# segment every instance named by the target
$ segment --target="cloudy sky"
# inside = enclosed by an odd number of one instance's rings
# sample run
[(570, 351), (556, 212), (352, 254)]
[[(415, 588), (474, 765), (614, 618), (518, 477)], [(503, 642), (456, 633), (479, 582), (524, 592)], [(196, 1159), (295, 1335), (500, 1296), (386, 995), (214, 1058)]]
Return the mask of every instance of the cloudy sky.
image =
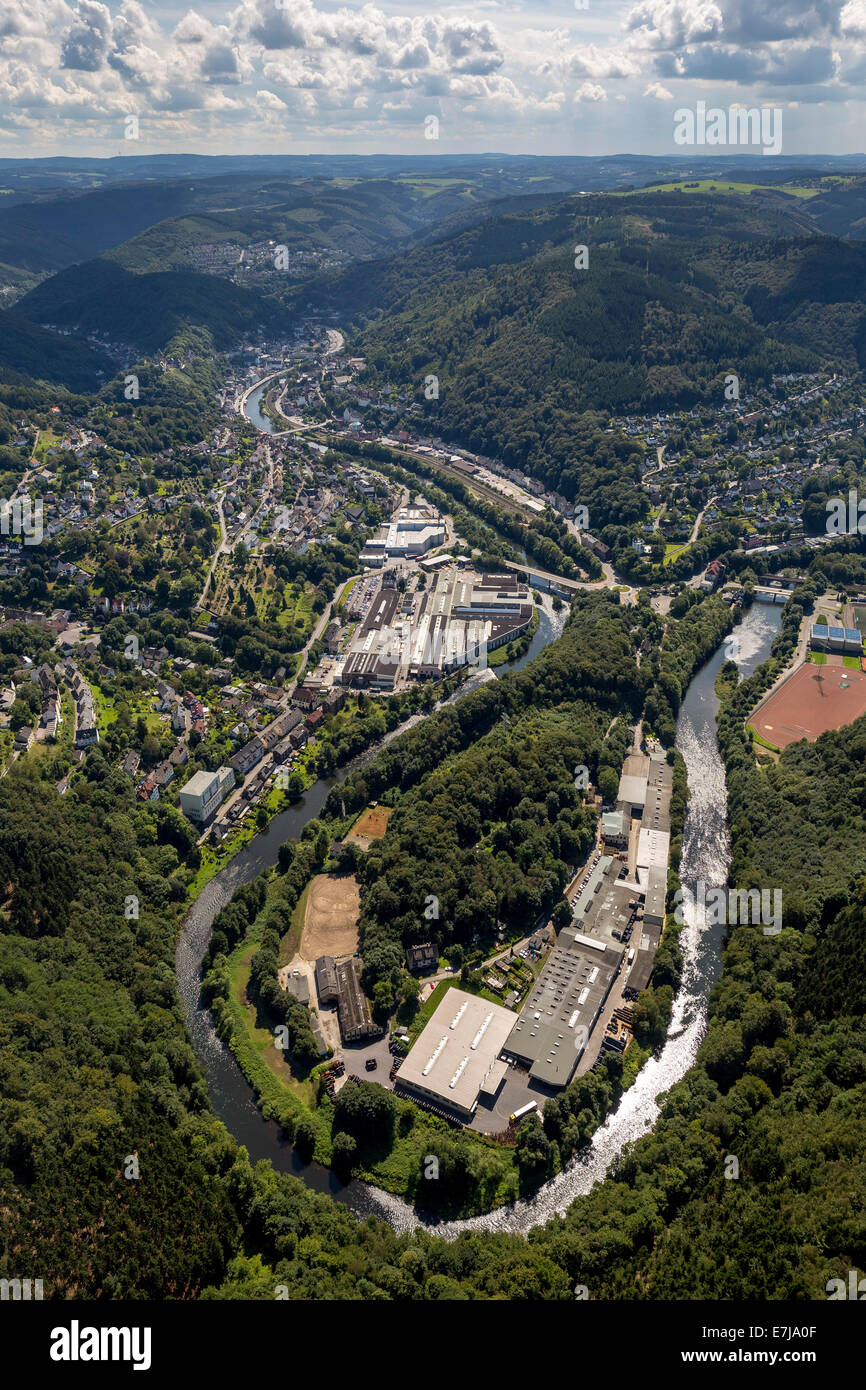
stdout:
[[(702, 101), (717, 107), (770, 105), (784, 109), (784, 154), (857, 153), (866, 151), (866, 0), (527, 0), (476, 0), (470, 5), (435, 8), (410, 0), (352, 5), (316, 0), (202, 0), (194, 7), (151, 0), (104, 3), (99, 0), (0, 0), (0, 155), (105, 155), (173, 151), (215, 153), (436, 153), (492, 151), (589, 154), (621, 152), (673, 153), (674, 110)], [(139, 143), (123, 138), (130, 115), (138, 118)], [(430, 115), (438, 118), (439, 143), (424, 138)]]

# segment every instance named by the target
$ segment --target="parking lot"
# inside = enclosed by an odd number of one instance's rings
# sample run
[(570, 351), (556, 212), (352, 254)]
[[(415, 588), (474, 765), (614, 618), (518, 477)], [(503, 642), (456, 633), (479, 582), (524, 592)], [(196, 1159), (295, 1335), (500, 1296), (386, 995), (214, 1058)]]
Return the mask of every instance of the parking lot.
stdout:
[[(346, 1075), (355, 1074), (363, 1080), (375, 1081), (387, 1089), (392, 1089), (392, 1082), (388, 1079), (393, 1058), (389, 1048), (389, 1036), (387, 1032), (381, 1037), (367, 1041), (347, 1044), (341, 1050), (346, 1069)], [(365, 1063), (370, 1059), (374, 1059), (377, 1064), (374, 1070), (367, 1071)]]
[(510, 1115), (529, 1101), (536, 1100), (540, 1112), (551, 1093), (530, 1080), (527, 1072), (510, 1066), (508, 1072), (492, 1106), (488, 1098), (481, 1097), (469, 1127), (483, 1133), (499, 1133), (508, 1127)]

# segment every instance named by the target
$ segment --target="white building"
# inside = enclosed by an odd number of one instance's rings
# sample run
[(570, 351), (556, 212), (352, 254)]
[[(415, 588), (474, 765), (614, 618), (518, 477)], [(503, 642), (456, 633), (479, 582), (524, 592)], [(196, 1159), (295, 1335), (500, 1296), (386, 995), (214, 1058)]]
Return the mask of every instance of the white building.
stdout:
[(400, 1068), (395, 1089), (467, 1120), (471, 1119), (481, 1093), (492, 1094), (504, 1078), (506, 1067), (497, 1059), (517, 1017), (511, 1010), (452, 987), (446, 993)]
[(179, 797), (181, 810), (190, 819), (199, 824), (206, 824), (213, 816), (227, 793), (234, 785), (234, 771), (229, 767), (223, 766), (215, 771), (202, 770), (194, 775), (181, 790)]

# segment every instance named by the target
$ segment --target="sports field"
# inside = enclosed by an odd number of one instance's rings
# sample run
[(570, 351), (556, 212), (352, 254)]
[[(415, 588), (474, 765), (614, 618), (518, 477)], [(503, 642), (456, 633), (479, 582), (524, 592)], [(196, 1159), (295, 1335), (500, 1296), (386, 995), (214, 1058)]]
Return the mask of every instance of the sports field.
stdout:
[(373, 808), (369, 807), (365, 809), (346, 838), (357, 843), (359, 848), (368, 849), (371, 842), (384, 836), (387, 828), (388, 819), (392, 813), (393, 808), (378, 806)]
[(807, 662), (796, 671), (749, 721), (759, 737), (774, 748), (781, 749), (793, 742), (803, 739), (814, 741), (821, 733), (848, 725), (866, 712), (866, 672), (853, 670), (839, 665), (819, 665)]

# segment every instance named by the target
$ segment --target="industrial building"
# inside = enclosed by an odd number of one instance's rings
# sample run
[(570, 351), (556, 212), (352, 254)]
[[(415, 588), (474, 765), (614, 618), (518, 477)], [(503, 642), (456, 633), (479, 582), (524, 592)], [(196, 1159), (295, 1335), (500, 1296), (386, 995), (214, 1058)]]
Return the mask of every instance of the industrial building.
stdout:
[(568, 1085), (621, 966), (625, 948), (599, 933), (588, 935), (574, 926), (562, 930), (504, 1046), (505, 1053), (528, 1066), (530, 1079), (551, 1088), (561, 1088)]
[[(561, 931), (505, 1045), (504, 1053), (528, 1066), (530, 1080), (553, 1089), (565, 1087), (573, 1077), (589, 1038), (599, 1021), (617, 978), (621, 975), (633, 933), (635, 937), (634, 959), (624, 987), (629, 998), (643, 989), (649, 982), (665, 916), (670, 835), (670, 803), (673, 781), (672, 769), (661, 750), (648, 755), (629, 754), (620, 783), (616, 809), (602, 815), (602, 839), (612, 852), (599, 857), (584, 880), (573, 903), (573, 924)], [(622, 852), (633, 845), (633, 857)], [(637, 842), (632, 840), (633, 821)]]
[(395, 1084), (396, 1091), (464, 1121), (471, 1120), (481, 1095), (494, 1096), (506, 1076), (507, 1065), (498, 1057), (515, 1021), (515, 1013), (503, 1007), (453, 987), (447, 992), (401, 1066)]
[(669, 810), (673, 784), (673, 771), (664, 754), (657, 752), (651, 755), (649, 761), (649, 770), (643, 810), (641, 818), (643, 828), (665, 831), (670, 831), (670, 817)]
[(648, 782), (647, 776), (632, 775), (624, 772), (621, 776), (617, 798), (617, 805), (632, 815), (640, 817), (642, 814), (647, 792)]
[(361, 984), (362, 961), (357, 955), (339, 963), (330, 955), (317, 958), (315, 965), (316, 990), (319, 1006), (336, 1003), (342, 1040), (346, 1043), (362, 1040), (380, 1035), (384, 1030), (373, 1021), (369, 1001)]
[(234, 785), (234, 773), (231, 767), (222, 766), (215, 771), (202, 770), (192, 776), (180, 791), (179, 798), (181, 811), (191, 820), (200, 825), (206, 825), (213, 816), (229, 791)]
[(627, 848), (629, 842), (630, 824), (630, 817), (625, 810), (620, 809), (610, 812), (605, 812), (602, 816), (602, 837), (606, 846), (617, 850)]
[(533, 608), (528, 589), (511, 574), (480, 575), (452, 565), (431, 575), (429, 588), (406, 595), (397, 587), (396, 576), (386, 570), (381, 586), (348, 649), (339, 677), (342, 683), (381, 692), (393, 690), (398, 681), (437, 678), (468, 664), (486, 661), (486, 654), (523, 633), (532, 621)]
[(666, 870), (669, 856), (670, 842), (670, 834), (668, 830), (655, 829), (642, 826), (639, 832), (636, 862), (639, 878), (642, 882), (641, 871), (645, 870), (648, 874), (650, 869), (655, 868)]
[(417, 505), (400, 508), (389, 522), (378, 531), (376, 535), (367, 542), (360, 553), (361, 563), (373, 567), (383, 566), (389, 559), (405, 559), (418, 558), (434, 547), (444, 543), (446, 536), (444, 520), (434, 507)]
[(361, 984), (362, 960), (356, 956), (346, 961), (338, 963), (336, 967), (337, 989), (337, 1004), (341, 1034), (344, 1043), (360, 1040), (380, 1035), (384, 1030), (373, 1021), (369, 1002)]
[(338, 990), (335, 958), (328, 956), (324, 956), (317, 959), (315, 965), (315, 975), (317, 995), (320, 1005), (327, 1005), (337, 1003)]

